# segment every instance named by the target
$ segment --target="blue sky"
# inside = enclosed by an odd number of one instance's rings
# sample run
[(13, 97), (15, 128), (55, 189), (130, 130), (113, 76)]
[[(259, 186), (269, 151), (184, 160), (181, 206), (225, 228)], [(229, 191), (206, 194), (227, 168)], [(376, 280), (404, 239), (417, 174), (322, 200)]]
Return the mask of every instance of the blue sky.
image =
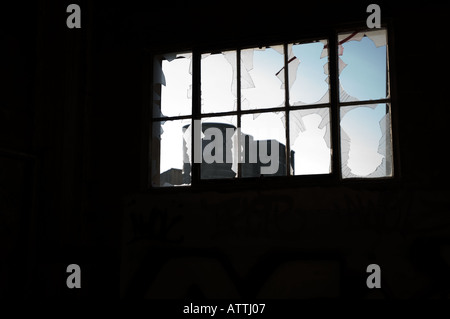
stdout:
[[(297, 76), (295, 81), (292, 85), (290, 92), (290, 105), (296, 105), (299, 101), (310, 104), (318, 102), (328, 91), (328, 85), (326, 81), (327, 76), (324, 71), (324, 68), (328, 62), (327, 57), (320, 59), (321, 54), (325, 44), (319, 42), (297, 45), (293, 45), (292, 49), (294, 54), (300, 61), (297, 72)], [(328, 96), (325, 102), (329, 102)]]
[(364, 37), (361, 41), (350, 41), (343, 44), (344, 50), (343, 54), (341, 58), (347, 65), (343, 70), (340, 76), (341, 84), (347, 93), (361, 100), (380, 99), (386, 97), (386, 46), (378, 47), (368, 37)]
[[(368, 37), (364, 37), (359, 41), (349, 41), (343, 44), (343, 55), (340, 57), (346, 65), (341, 71), (339, 79), (343, 88), (349, 95), (361, 100), (372, 100), (386, 98), (386, 53), (387, 55), (386, 45), (379, 45), (383, 43), (378, 43), (379, 47)], [(348, 167), (350, 168), (352, 173), (358, 176), (366, 176), (373, 172), (381, 163), (383, 157), (378, 151), (378, 145), (382, 134), (379, 123), (386, 113), (386, 104), (376, 104), (369, 106), (352, 107), (353, 109), (343, 114), (349, 107), (341, 111), (341, 127), (351, 139)]]

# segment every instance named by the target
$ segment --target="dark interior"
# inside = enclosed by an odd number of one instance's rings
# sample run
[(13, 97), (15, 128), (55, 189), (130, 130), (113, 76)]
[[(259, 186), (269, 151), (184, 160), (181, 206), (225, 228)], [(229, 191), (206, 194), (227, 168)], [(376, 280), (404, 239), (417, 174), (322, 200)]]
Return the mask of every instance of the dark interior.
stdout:
[[(212, 181), (202, 188), (152, 190), (147, 188), (148, 164), (146, 124), (148, 109), (150, 51), (170, 51), (203, 46), (214, 48), (311, 37), (334, 28), (365, 24), (369, 1), (206, 2), (201, 4), (185, 1), (117, 1), (99, 2), (79, 0), (82, 29), (68, 29), (66, 23), (68, 1), (45, 1), (11, 5), (3, 14), (2, 95), (0, 106), (0, 296), (35, 298), (145, 298), (331, 298), (370, 299), (447, 298), (450, 294), (450, 200), (448, 157), (448, 76), (447, 39), (449, 3), (444, 1), (377, 2), (381, 8), (381, 18), (392, 33), (390, 46), (391, 66), (395, 179), (381, 181), (333, 182), (313, 178), (272, 184), (258, 179), (237, 185)], [(66, 266), (75, 263), (82, 268), (82, 289), (68, 289)], [(380, 264), (382, 275), (382, 289), (367, 289), (368, 264)]]

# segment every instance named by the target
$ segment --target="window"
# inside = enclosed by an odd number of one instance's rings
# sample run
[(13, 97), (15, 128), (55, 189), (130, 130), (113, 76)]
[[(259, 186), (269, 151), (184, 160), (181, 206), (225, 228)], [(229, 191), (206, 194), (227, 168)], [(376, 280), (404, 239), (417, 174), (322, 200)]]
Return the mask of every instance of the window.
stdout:
[(189, 185), (210, 179), (241, 179), (274, 176), (294, 176), (320, 175), (337, 176), (341, 179), (360, 178), (364, 179), (393, 177), (393, 168), (387, 30), (377, 29), (336, 33), (333, 39), (329, 37), (258, 47), (240, 47), (223, 51), (201, 50), (153, 55), (153, 107), (151, 149), (151, 182), (154, 187)]

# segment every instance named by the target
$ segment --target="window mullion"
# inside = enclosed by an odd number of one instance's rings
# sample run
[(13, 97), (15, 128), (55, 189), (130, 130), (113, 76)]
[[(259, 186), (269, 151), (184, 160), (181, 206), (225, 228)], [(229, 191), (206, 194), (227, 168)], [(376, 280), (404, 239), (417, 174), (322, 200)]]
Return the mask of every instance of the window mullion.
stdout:
[(236, 78), (237, 88), (236, 92), (237, 121), (237, 142), (238, 148), (237, 146), (238, 152), (237, 151), (238, 160), (238, 178), (242, 178), (242, 164), (240, 159), (241, 157), (241, 145), (243, 145), (242, 141), (241, 140), (242, 137), (241, 132), (241, 50), (237, 48), (236, 57), (237, 61), (236, 62), (236, 72), (237, 80)]
[(286, 140), (286, 144), (285, 148), (286, 154), (286, 175), (289, 176), (291, 175), (291, 169), (290, 171), (291, 166), (290, 137), (290, 124), (289, 101), (289, 83), (288, 62), (289, 64), (288, 57), (288, 44), (285, 43), (283, 46), (284, 48), (284, 77), (285, 99), (285, 118)]
[(332, 173), (336, 178), (340, 176), (341, 167), (340, 144), (340, 130), (339, 107), (339, 95), (338, 62), (338, 50), (337, 33), (333, 31), (330, 35), (328, 39), (329, 73), (330, 93), (330, 100), (331, 106), (330, 110), (331, 116), (331, 123), (332, 156)]
[(388, 98), (382, 98), (384, 99), (368, 100), (359, 100), (347, 102), (339, 102), (339, 106), (341, 107), (346, 106), (358, 105), (377, 104), (390, 103), (390, 99)]
[(196, 155), (195, 157), (194, 151), (196, 150), (195, 143), (201, 143), (201, 121), (199, 130), (195, 130), (196, 126), (194, 124), (194, 120), (200, 120), (201, 108), (201, 53), (197, 50), (193, 50), (192, 55), (192, 107), (191, 140), (191, 166), (191, 185), (194, 186), (199, 184), (201, 174), (200, 169), (201, 163), (195, 163)]

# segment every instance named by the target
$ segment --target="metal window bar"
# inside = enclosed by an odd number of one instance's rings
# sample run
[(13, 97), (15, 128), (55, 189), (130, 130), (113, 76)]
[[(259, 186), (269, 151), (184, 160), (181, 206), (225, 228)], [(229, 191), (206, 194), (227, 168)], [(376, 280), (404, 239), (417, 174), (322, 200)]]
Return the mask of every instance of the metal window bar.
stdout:
[(197, 50), (193, 50), (192, 57), (192, 109), (191, 132), (191, 186), (195, 186), (199, 183), (201, 174), (200, 170), (201, 168), (201, 162), (197, 164), (195, 160), (197, 157), (195, 154), (196, 147), (195, 146), (195, 140), (201, 140), (201, 134), (202, 130), (194, 130), (194, 121), (201, 119), (201, 76), (201, 53)]
[(329, 62), (329, 75), (330, 105), (331, 103), (330, 112), (330, 122), (332, 150), (331, 167), (331, 174), (336, 180), (341, 168), (340, 151), (340, 134), (339, 107), (338, 103), (339, 99), (338, 64), (338, 34), (333, 29), (328, 38), (328, 48), (327, 46)]
[(237, 117), (237, 128), (239, 129), (237, 137), (238, 149), (238, 179), (242, 178), (242, 164), (240, 159), (241, 155), (241, 147), (242, 143), (241, 138), (242, 137), (241, 132), (241, 77), (241, 51), (242, 50), (238, 49), (236, 55), (236, 66), (237, 72), (236, 70), (237, 82), (237, 91), (236, 95), (237, 101), (237, 113), (236, 111)]
[(284, 83), (285, 93), (285, 119), (286, 141), (285, 151), (286, 153), (285, 157), (286, 161), (286, 176), (291, 176), (291, 158), (290, 153), (291, 155), (290, 146), (290, 127), (289, 92), (289, 76), (288, 63), (289, 65), (288, 56), (288, 44), (286, 43), (283, 45), (284, 49), (284, 79), (285, 85)]

